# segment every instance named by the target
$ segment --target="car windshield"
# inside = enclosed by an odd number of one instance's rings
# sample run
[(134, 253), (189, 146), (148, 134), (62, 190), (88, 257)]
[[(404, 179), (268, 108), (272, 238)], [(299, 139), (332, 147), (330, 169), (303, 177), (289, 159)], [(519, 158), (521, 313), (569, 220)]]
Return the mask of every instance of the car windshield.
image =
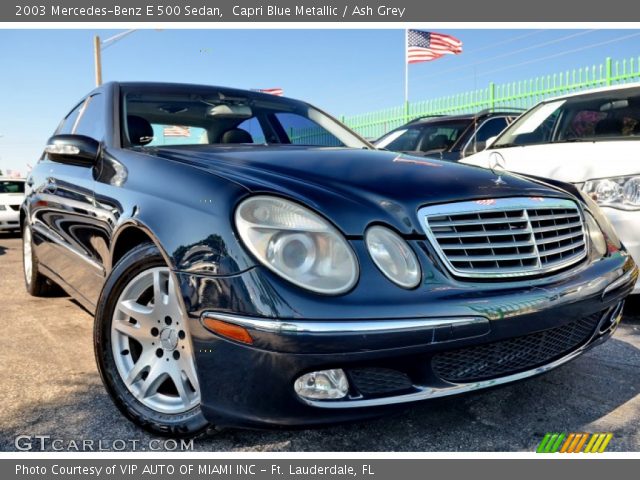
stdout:
[(0, 194), (5, 193), (24, 193), (25, 189), (23, 181), (9, 180), (0, 180)]
[(401, 152), (419, 152), (442, 151), (447, 150), (452, 147), (469, 125), (472, 120), (455, 120), (457, 121), (437, 122), (427, 122), (409, 125), (393, 131), (383, 137), (375, 143), (375, 147)]
[(122, 135), (123, 146), (145, 148), (190, 145), (215, 145), (228, 147), (254, 145), (299, 145), (325, 147), (371, 148), (368, 144), (357, 135), (323, 112), (303, 102), (259, 93), (209, 87), (168, 87), (141, 86), (122, 89), (123, 130)]
[(505, 131), (493, 145), (493, 148), (499, 148), (550, 143), (608, 140), (631, 140), (640, 138), (640, 89), (627, 89), (589, 94), (541, 103), (527, 112), (509, 127)]

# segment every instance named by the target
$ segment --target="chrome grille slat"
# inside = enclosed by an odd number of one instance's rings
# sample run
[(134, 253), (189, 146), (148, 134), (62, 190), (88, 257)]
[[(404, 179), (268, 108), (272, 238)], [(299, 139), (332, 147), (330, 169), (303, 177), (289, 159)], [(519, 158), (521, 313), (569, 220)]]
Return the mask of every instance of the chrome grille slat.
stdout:
[(527, 198), (523, 197), (486, 200), (454, 203), (420, 208), (419, 215), (427, 236), (446, 265), (454, 274), (467, 277), (506, 277), (534, 275), (565, 267), (577, 262), (586, 255), (586, 239), (583, 224), (582, 212), (573, 200), (553, 198)]
[(475, 261), (493, 261), (508, 260), (533, 259), (538, 258), (538, 254), (529, 254), (525, 255), (517, 254), (512, 255), (492, 255), (484, 256), (480, 255), (476, 256), (475, 255), (457, 256), (448, 256), (449, 260), (453, 262), (474, 260)]
[(540, 246), (550, 243), (558, 242), (577, 237), (578, 236), (583, 237), (583, 231), (579, 231), (571, 233), (562, 235), (540, 239), (536, 240), (537, 245)]
[(584, 246), (584, 241), (579, 241), (581, 242), (577, 244), (573, 244), (563, 247), (561, 247), (549, 250), (540, 251), (540, 257), (554, 255), (560, 253), (570, 250), (573, 250), (580, 247)]
[[(441, 226), (451, 227), (458, 226), (477, 225), (478, 219), (474, 220), (447, 221), (440, 221), (430, 222), (431, 228)], [(493, 219), (482, 219), (483, 224), (502, 224), (507, 220), (515, 222), (521, 222), (523, 223), (527, 221), (526, 217), (522, 216), (523, 217), (504, 217)]]
[(467, 232), (452, 232), (442, 233), (434, 232), (434, 235), (440, 238), (469, 238), (481, 236), (508, 236), (528, 234), (533, 233), (529, 230), (524, 230), (520, 231), (514, 230), (516, 231), (489, 231)]
[(504, 242), (482, 243), (456, 244), (446, 244), (442, 245), (443, 250), (457, 250), (471, 248), (469, 249), (478, 248), (488, 248), (497, 249), (517, 247), (534, 246), (533, 242), (529, 240), (529, 241)]
[(550, 231), (555, 231), (572, 228), (582, 227), (582, 222), (576, 222), (569, 224), (558, 224), (550, 226), (544, 227), (533, 227), (534, 233), (542, 233)]

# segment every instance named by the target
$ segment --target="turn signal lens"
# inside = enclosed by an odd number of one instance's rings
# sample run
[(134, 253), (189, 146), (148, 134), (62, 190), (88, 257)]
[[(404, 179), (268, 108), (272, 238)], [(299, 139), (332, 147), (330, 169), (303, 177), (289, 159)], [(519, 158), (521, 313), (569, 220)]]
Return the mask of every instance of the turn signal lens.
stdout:
[(206, 328), (219, 335), (226, 338), (248, 344), (253, 344), (253, 339), (247, 330), (243, 327), (219, 320), (212, 318), (204, 318), (203, 323)]

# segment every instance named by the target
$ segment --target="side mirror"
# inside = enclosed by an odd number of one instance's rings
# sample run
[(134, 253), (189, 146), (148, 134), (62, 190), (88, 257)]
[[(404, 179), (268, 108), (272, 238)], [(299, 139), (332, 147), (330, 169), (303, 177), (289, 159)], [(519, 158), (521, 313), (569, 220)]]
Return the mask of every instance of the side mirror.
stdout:
[(100, 143), (94, 139), (86, 136), (80, 135), (63, 134), (54, 136), (49, 139), (45, 148), (45, 152), (50, 159), (57, 162), (82, 166), (93, 166), (97, 160), (100, 149)]
[(487, 149), (491, 147), (498, 137), (498, 135), (497, 135), (487, 139), (484, 146), (484, 149)]

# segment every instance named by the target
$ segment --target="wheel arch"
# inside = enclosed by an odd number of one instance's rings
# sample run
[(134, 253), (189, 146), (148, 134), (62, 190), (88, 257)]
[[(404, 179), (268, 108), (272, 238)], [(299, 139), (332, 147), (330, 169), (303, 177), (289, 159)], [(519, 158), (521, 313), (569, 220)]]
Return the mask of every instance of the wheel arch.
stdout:
[(174, 263), (170, 255), (168, 255), (158, 238), (150, 228), (142, 222), (134, 220), (129, 220), (122, 224), (113, 234), (110, 250), (110, 265), (108, 265), (109, 273), (119, 261), (129, 252), (134, 248), (145, 243), (152, 243), (157, 247), (170, 269), (174, 269)]

